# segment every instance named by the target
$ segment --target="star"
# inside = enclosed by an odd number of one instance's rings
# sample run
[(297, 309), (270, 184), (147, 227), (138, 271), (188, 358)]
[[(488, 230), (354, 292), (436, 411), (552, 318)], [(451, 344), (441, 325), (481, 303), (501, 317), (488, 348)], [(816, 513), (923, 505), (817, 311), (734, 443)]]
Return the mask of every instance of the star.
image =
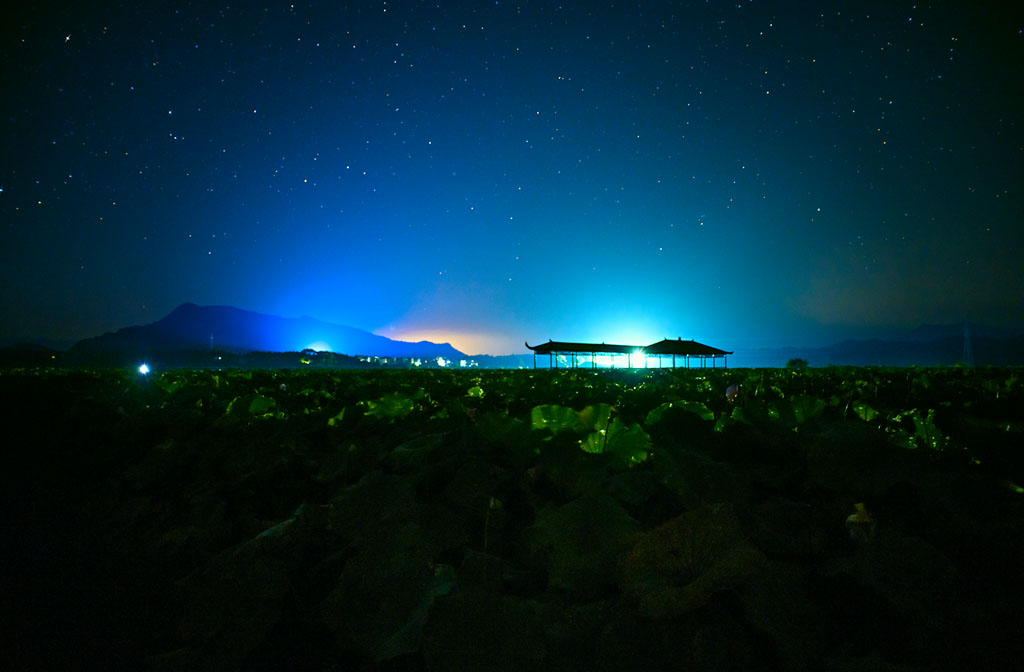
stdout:
[(69, 34), (67, 35), (66, 35), (64, 39), (64, 43), (66, 44), (70, 41), (71, 37), (71, 35)]

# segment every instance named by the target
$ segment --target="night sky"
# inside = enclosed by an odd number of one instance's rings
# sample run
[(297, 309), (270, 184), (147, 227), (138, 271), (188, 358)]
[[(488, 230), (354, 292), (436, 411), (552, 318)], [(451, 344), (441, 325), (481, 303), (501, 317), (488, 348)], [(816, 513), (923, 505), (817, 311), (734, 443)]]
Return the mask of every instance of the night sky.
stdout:
[(693, 338), (725, 349), (814, 344), (964, 320), (1004, 327), (1024, 326), (1024, 128), (1024, 11), (1006, 2), (765, 2), (418, 2), (239, 2), (24, 3), (3, 17), (0, 172), (0, 338), (71, 340), (159, 319), (179, 304), (226, 305), (289, 317), (307, 315), (401, 339), (447, 341), (468, 353), (526, 352), (522, 341), (585, 340), (646, 344), (667, 337)]

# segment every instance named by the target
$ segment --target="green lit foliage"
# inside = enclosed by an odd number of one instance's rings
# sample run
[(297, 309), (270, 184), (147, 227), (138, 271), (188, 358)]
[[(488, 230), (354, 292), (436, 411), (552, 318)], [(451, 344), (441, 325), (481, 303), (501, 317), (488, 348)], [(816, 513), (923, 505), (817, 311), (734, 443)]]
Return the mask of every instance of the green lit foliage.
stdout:
[(228, 418), (244, 420), (253, 418), (264, 419), (274, 418), (279, 419), (283, 418), (284, 414), (277, 410), (277, 403), (274, 398), (260, 394), (249, 394), (236, 397), (228, 404), (225, 414)]
[(628, 425), (619, 418), (611, 418), (612, 408), (608, 403), (585, 407), (579, 411), (556, 405), (547, 405), (535, 406), (531, 412), (531, 427), (535, 430), (550, 430), (552, 434), (567, 431), (585, 434), (579, 441), (580, 448), (586, 453), (613, 455), (628, 467), (647, 460), (651, 443), (649, 435), (638, 423)]
[(642, 462), (647, 459), (651, 443), (649, 435), (639, 424), (626, 425), (621, 419), (616, 418), (604, 429), (597, 430), (589, 434), (580, 443), (582, 450), (589, 453), (603, 453), (616, 456), (628, 467)]
[(866, 403), (862, 401), (857, 401), (851, 406), (851, 410), (861, 419), (867, 422), (871, 422), (880, 415), (876, 410)]
[(646, 417), (645, 424), (648, 426), (658, 423), (666, 411), (671, 408), (676, 408), (695, 415), (703, 420), (710, 421), (714, 420), (714, 414), (704, 403), (695, 401), (684, 401), (665, 402), (650, 411)]
[(785, 427), (794, 429), (815, 418), (823, 412), (827, 405), (824, 400), (805, 394), (801, 394), (773, 401), (769, 406), (768, 413), (770, 419), (774, 422)]
[(570, 408), (552, 404), (534, 406), (531, 412), (531, 429), (540, 430), (546, 429), (556, 434), (562, 431), (584, 431), (585, 427), (579, 413)]
[(426, 395), (422, 388), (412, 394), (394, 393), (383, 396), (376, 400), (368, 400), (364, 402), (366, 408), (365, 415), (371, 417), (391, 421), (405, 417), (417, 409), (419, 403)]
[[(37, 548), (44, 533), (50, 557), (89, 557), (97, 614), (124, 596), (123, 576), (146, 602), (170, 605), (126, 650), (141, 652), (127, 667), (250, 669), (309, 659), (311, 667), (470, 669), (612, 669), (616, 650), (629, 652), (624, 661), (656, 659), (662, 668), (722, 669), (724, 660), (783, 669), (941, 668), (950, 649), (934, 644), (956, 640), (960, 666), (1015, 638), (1024, 623), (1005, 596), (1013, 594), (1024, 543), (1019, 518), (1024, 482), (1024, 386), (1017, 371), (974, 369), (867, 369), (843, 367), (759, 370), (504, 371), (154, 370), (146, 378), (126, 371), (3, 372), (7, 498), (13, 519), (38, 521), (14, 528), (11, 547)], [(10, 583), (41, 579), (27, 562)]]
[(915, 430), (914, 435), (920, 445), (924, 448), (934, 450), (941, 450), (947, 447), (948, 443), (948, 439), (939, 428), (935, 425), (935, 413), (934, 409), (928, 409), (927, 413), (923, 415), (917, 411), (912, 414)]

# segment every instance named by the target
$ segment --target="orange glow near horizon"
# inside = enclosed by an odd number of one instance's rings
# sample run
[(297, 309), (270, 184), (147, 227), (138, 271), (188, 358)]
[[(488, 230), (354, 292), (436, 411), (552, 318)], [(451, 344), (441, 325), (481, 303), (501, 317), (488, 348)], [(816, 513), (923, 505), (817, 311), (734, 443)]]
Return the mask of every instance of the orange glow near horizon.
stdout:
[(424, 328), (420, 329), (415, 328), (405, 329), (397, 328), (395, 329), (383, 329), (373, 332), (392, 339), (409, 342), (428, 341), (440, 344), (449, 343), (456, 349), (468, 355), (477, 355), (482, 354), (499, 355), (525, 352), (525, 346), (518, 348), (503, 335), (484, 333), (451, 331), (439, 329)]

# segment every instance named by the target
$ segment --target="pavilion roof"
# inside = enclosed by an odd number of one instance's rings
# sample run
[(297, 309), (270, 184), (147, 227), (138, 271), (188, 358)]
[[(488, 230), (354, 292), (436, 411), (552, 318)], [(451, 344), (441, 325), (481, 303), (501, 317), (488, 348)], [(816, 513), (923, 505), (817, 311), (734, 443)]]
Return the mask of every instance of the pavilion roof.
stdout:
[(593, 353), (629, 354), (637, 351), (641, 347), (637, 346), (599, 343), (601, 344), (569, 342), (558, 342), (550, 341), (531, 347), (527, 342), (525, 346), (538, 354), (582, 352)]
[(691, 340), (675, 339), (677, 340), (664, 339), (648, 346), (596, 343), (561, 342), (549, 341), (536, 346), (524, 345), (538, 354), (565, 353), (592, 353), (629, 354), (641, 351), (649, 355), (723, 356), (734, 353), (716, 348)]
[(677, 340), (663, 339), (663, 340), (643, 348), (644, 352), (650, 355), (685, 355), (708, 356), (721, 356), (732, 354), (732, 351), (726, 351), (691, 340), (675, 339)]

